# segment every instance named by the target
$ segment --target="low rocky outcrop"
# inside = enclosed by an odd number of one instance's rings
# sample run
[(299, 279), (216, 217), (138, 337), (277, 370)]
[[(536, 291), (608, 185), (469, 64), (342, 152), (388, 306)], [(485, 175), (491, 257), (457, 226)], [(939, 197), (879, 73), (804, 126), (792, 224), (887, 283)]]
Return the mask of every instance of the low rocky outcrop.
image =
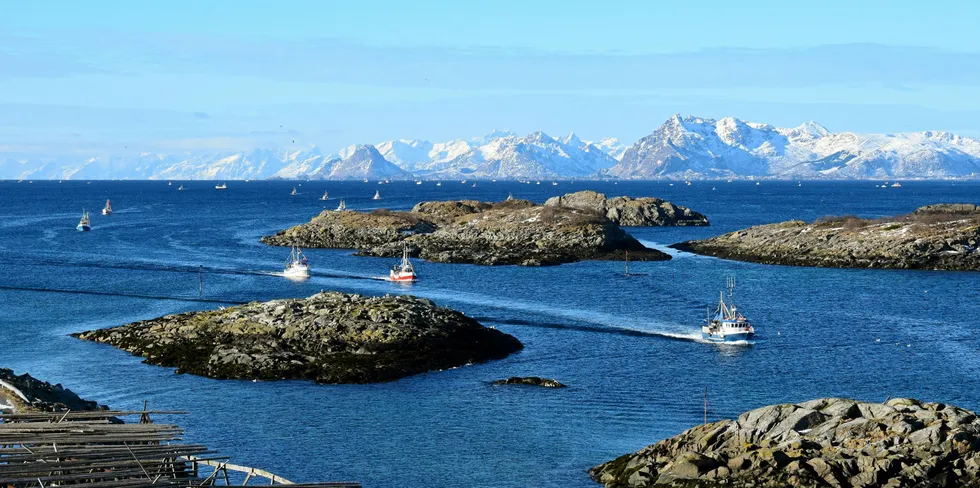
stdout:
[(364, 383), (389, 381), (410, 375), (502, 358), (523, 348), (516, 338), (481, 324), (459, 312), (437, 306), (428, 300), (407, 296), (370, 297), (332, 292), (322, 292), (308, 298), (255, 302), (225, 309), (177, 314), (116, 327), (73, 334), (78, 338), (112, 345), (145, 358), (146, 363), (177, 368), (177, 372), (188, 373), (221, 379), (308, 379), (323, 383)]
[(678, 249), (723, 258), (772, 264), (831, 267), (890, 268), (957, 270), (980, 270), (980, 208), (971, 204), (942, 204), (922, 207), (907, 215), (878, 219), (862, 219), (851, 216), (822, 218), (810, 223), (795, 221), (757, 226), (708, 239), (681, 243), (671, 246)]
[(980, 487), (980, 420), (973, 412), (940, 403), (923, 403), (910, 399), (893, 399), (880, 404), (826, 397), (802, 403), (767, 406), (741, 414), (736, 420), (724, 420), (695, 427), (675, 436), (593, 468), (588, 472), (592, 478), (608, 487), (698, 487), (702, 488), (795, 487)]
[(537, 205), (525, 200), (511, 200), (495, 203), (462, 200), (458, 201), (422, 202), (408, 212), (378, 210), (367, 213), (325, 211), (308, 222), (262, 238), (262, 242), (272, 245), (332, 248), (354, 248), (363, 256), (400, 256), (407, 246), (412, 255), (436, 262), (493, 265), (515, 264), (529, 266), (550, 265), (592, 259), (622, 259), (627, 250), (633, 260), (667, 260), (671, 257), (665, 253), (645, 247), (608, 218), (591, 210), (551, 205)]
[(555, 379), (550, 379), (530, 376), (528, 377), (510, 377), (506, 379), (495, 380), (491, 383), (494, 385), (520, 385), (535, 386), (549, 388), (564, 388), (567, 386)]
[(28, 374), (17, 375), (10, 369), (0, 368), (0, 405), (6, 405), (0, 409), (14, 410), (20, 413), (42, 411), (49, 412), (70, 410), (75, 411), (84, 411), (102, 409), (96, 402), (84, 400), (70, 390), (66, 389), (59, 384), (54, 385), (34, 378)]
[(658, 198), (648, 197), (636, 198), (623, 196), (611, 198), (607, 198), (604, 194), (593, 191), (587, 190), (550, 198), (545, 202), (545, 206), (560, 206), (592, 211), (602, 215), (621, 226), (705, 226), (710, 225), (707, 217), (690, 209)]

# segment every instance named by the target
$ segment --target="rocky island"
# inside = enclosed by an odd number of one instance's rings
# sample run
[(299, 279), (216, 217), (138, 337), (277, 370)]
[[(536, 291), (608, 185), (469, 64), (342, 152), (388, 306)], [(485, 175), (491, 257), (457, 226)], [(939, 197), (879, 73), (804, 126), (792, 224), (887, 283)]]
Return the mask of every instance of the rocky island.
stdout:
[(177, 314), (116, 327), (73, 334), (77, 338), (108, 344), (145, 358), (146, 363), (177, 368), (177, 371), (221, 379), (308, 379), (323, 383), (364, 383), (389, 381), (410, 375), (503, 358), (524, 346), (514, 337), (483, 325), (459, 312), (437, 306), (428, 300), (407, 296), (370, 297), (333, 292), (322, 292), (307, 298), (255, 302), (225, 309)]
[(535, 386), (547, 388), (564, 388), (567, 386), (555, 379), (551, 379), (532, 376), (525, 377), (510, 377), (506, 379), (495, 380), (490, 384), (495, 385), (514, 385)]
[(695, 427), (678, 435), (590, 469), (590, 477), (608, 487), (697, 487), (701, 488), (798, 487), (978, 487), (980, 483), (980, 420), (974, 412), (939, 403), (923, 403), (910, 399), (893, 399), (880, 404), (833, 398), (826, 398), (795, 404), (772, 405), (743, 413), (735, 420), (724, 420)]
[(922, 207), (907, 215), (877, 219), (862, 219), (852, 216), (823, 218), (813, 222), (793, 221), (757, 226), (708, 239), (681, 243), (671, 246), (678, 249), (722, 258), (771, 264), (829, 267), (893, 268), (908, 269), (980, 270), (980, 207), (972, 204), (939, 204)]
[(538, 205), (526, 200), (510, 200), (494, 203), (471, 200), (421, 202), (408, 212), (377, 210), (366, 213), (350, 211), (325, 211), (308, 222), (262, 238), (268, 245), (357, 249), (361, 255), (380, 256), (398, 256), (406, 246), (412, 255), (436, 262), (493, 265), (515, 264), (529, 266), (550, 265), (592, 259), (623, 259), (626, 250), (633, 260), (669, 260), (670, 255), (645, 247), (622, 229), (619, 225), (707, 225), (707, 220), (700, 214), (658, 199), (634, 199), (622, 197), (607, 200), (604, 195), (593, 192), (579, 192), (549, 200), (545, 205)]

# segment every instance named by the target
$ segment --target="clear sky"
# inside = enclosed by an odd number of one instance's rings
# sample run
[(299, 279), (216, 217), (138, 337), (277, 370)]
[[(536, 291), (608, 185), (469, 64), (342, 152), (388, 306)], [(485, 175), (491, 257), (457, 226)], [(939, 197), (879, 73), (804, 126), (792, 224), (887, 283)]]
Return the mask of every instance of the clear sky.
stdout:
[(55, 152), (69, 150), (228, 148), (317, 144), (331, 150), (352, 143), (368, 143), (397, 138), (451, 139), (476, 136), (499, 127), (524, 133), (539, 129), (554, 135), (575, 131), (587, 140), (615, 135), (628, 143), (651, 132), (673, 113), (715, 117), (732, 116), (786, 127), (814, 119), (833, 131), (894, 132), (935, 129), (980, 137), (980, 37), (975, 34), (980, 2), (863, 1), (779, 2), (759, 1), (452, 1), (131, 1), (40, 1), (0, 3), (0, 151)]

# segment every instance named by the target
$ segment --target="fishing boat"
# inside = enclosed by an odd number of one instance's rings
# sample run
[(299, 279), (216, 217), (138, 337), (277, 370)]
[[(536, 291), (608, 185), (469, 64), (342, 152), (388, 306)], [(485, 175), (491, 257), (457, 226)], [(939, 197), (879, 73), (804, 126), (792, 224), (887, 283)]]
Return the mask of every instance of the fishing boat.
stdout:
[(294, 196), (298, 194), (297, 190), (294, 186), (290, 194), (292, 196)]
[(334, 210), (339, 212), (341, 211), (345, 211), (346, 209), (346, 205), (344, 200), (342, 199), (341, 199), (338, 206), (338, 207)]
[(416, 185), (422, 185), (422, 181), (421, 180), (417, 180), (419, 181), (416, 181)]
[(729, 298), (726, 304), (724, 292), (720, 292), (720, 300), (713, 316), (706, 317), (705, 323), (702, 327), (702, 338), (709, 341), (722, 342), (745, 341), (754, 337), (754, 328), (748, 320), (738, 310), (733, 301), (733, 293), (736, 283), (734, 278), (728, 278), (727, 287)]
[(110, 200), (107, 199), (107, 201), (103, 209), (102, 210), (102, 215), (111, 215), (113, 211), (112, 208)]
[(309, 276), (309, 264), (307, 259), (300, 249), (295, 246), (293, 246), (289, 257), (286, 262), (284, 267), (283, 276), (291, 278), (305, 278)]
[(168, 186), (172, 186), (172, 182), (169, 182), (168, 180)]
[(414, 269), (409, 259), (408, 247), (404, 248), (401, 262), (394, 265), (390, 271), (390, 281), (413, 282), (417, 280), (417, 277), (414, 271)]
[(177, 190), (179, 191), (183, 191), (186, 189), (182, 186), (184, 185), (180, 185)]
[(320, 199), (321, 201), (325, 201), (329, 199), (329, 196), (327, 191), (325, 191)]
[(441, 186), (441, 182), (437, 182), (436, 185), (437, 186)]
[(891, 185), (892, 188), (900, 188), (903, 186), (898, 182), (896, 182)]
[(81, 231), (90, 231), (91, 229), (89, 213), (83, 210), (83, 214), (79, 222), (76, 227), (76, 230)]
[(375, 195), (371, 198), (374, 200), (379, 200), (381, 199), (380, 192), (378, 191), (376, 191)]
[(509, 193), (506, 199), (506, 201), (510, 201), (514, 200), (514, 197), (512, 193)]
[(553, 181), (552, 184), (554, 186), (558, 186), (558, 183)]
[(221, 183), (223, 184), (215, 185), (215, 189), (218, 190), (223, 190), (227, 189), (227, 185), (225, 183)]

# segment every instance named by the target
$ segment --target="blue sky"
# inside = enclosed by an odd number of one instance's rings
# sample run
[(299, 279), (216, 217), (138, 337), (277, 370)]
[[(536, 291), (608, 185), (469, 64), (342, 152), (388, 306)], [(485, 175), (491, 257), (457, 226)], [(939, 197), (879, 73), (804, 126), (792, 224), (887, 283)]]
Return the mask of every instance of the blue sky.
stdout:
[(404, 137), (438, 140), (477, 136), (499, 126), (524, 133), (540, 129), (556, 135), (574, 131), (586, 138), (618, 137), (629, 143), (649, 133), (674, 112), (712, 117), (732, 116), (790, 127), (812, 119), (835, 131), (894, 132), (935, 129), (980, 137), (980, 37), (974, 35), (980, 4), (973, 2), (738, 2), (734, 1), (658, 2), (505, 1), (479, 2), (281, 1), (172, 1), (6, 2), (0, 11), (0, 151), (61, 152), (234, 148), (317, 144), (331, 150), (344, 145)]

